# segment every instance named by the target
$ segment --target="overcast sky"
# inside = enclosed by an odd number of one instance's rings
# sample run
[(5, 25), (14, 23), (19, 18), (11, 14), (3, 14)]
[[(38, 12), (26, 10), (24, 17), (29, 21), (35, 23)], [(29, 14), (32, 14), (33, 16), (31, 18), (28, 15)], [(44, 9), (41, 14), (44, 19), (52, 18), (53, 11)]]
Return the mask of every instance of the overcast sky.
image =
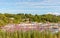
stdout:
[(16, 13), (14, 14), (19, 13), (25, 13), (38, 14), (45, 14), (50, 12), (51, 13), (56, 14), (60, 14), (60, 0), (0, 0), (0, 13)]

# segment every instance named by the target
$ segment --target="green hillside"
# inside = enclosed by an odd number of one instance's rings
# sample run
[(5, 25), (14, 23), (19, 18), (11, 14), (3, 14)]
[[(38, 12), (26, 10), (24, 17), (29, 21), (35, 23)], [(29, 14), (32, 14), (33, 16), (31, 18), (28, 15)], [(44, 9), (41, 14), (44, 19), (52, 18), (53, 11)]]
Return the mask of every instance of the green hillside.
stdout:
[(60, 16), (58, 16), (50, 14), (39, 15), (35, 14), (37, 15), (27, 14), (10, 14), (4, 13), (6, 14), (0, 14), (0, 26), (4, 26), (6, 24), (12, 23), (16, 24), (22, 22), (28, 22), (26, 21), (33, 22), (43, 22), (43, 23), (47, 22), (51, 22), (55, 23), (60, 22)]

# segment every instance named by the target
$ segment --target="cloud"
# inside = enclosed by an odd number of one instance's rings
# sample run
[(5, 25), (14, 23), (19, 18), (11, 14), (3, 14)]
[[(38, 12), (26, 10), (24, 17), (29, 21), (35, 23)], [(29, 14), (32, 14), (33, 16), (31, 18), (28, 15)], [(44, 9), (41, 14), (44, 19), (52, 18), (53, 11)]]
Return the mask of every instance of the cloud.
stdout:
[[(18, 1), (17, 0), (15, 0), (15, 2), (12, 0), (12, 2), (11, 1), (10, 2), (0, 2), (0, 9), (1, 9), (1, 12), (21, 12), (21, 13), (33, 13), (34, 12), (34, 13), (38, 13), (39, 14), (40, 12), (42, 13), (43, 11), (45, 14), (46, 12), (60, 12), (60, 0), (43, 0), (43, 1), (42, 0), (18, 0)], [(22, 3), (21, 1), (23, 1)], [(56, 13), (54, 13), (55, 15)], [(58, 13), (57, 15), (59, 15)], [(38, 1), (36, 2), (36, 1)], [(17, 2), (16, 1), (17, 1)], [(18, 2), (19, 1), (19, 2)], [(30, 1), (30, 2), (29, 2)]]
[(48, 14), (59, 15), (60, 15), (60, 13), (54, 12), (47, 12), (49, 13), (45, 13)]
[(10, 13), (14, 14), (21, 13), (25, 13), (30, 14), (28, 13), (32, 14), (36, 14), (40, 12), (37, 10), (0, 10), (0, 13)]
[(54, 1), (49, 2), (51, 1), (44, 1), (44, 2), (33, 4), (36, 6), (60, 6), (60, 1), (56, 1), (58, 2)]

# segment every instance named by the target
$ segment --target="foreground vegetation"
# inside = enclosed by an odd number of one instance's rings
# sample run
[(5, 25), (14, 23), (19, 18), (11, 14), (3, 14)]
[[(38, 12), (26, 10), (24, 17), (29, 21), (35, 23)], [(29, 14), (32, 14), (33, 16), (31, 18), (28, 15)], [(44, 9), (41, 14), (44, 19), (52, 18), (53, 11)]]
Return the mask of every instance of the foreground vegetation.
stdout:
[(21, 31), (9, 32), (0, 31), (0, 38), (60, 38), (60, 32), (56, 33), (49, 32), (43, 31), (45, 32), (35, 31), (27, 31), (25, 32)]
[(60, 16), (58, 16), (50, 14), (39, 15), (35, 14), (37, 15), (27, 14), (9, 14), (5, 13), (7, 14), (0, 14), (0, 26), (3, 26), (10, 23), (19, 24), (17, 23), (29, 21), (30, 22), (43, 22), (43, 23), (47, 22), (51, 22), (55, 23), (60, 22)]

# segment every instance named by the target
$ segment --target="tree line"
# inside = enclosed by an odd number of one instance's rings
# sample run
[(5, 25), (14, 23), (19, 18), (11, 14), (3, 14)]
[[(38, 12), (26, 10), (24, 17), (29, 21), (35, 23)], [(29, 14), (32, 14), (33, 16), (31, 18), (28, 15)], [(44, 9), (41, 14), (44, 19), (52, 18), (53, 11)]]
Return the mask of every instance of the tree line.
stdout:
[(47, 22), (56, 23), (60, 22), (60, 15), (56, 16), (57, 15), (47, 14), (40, 15), (36, 14), (35, 15), (31, 14), (25, 14), (21, 13), (17, 14), (10, 14), (6, 13), (4, 14), (0, 14), (0, 26), (5, 25), (10, 23), (14, 23), (17, 24), (23, 22), (28, 22), (26, 21), (33, 22), (43, 22), (43, 23)]

